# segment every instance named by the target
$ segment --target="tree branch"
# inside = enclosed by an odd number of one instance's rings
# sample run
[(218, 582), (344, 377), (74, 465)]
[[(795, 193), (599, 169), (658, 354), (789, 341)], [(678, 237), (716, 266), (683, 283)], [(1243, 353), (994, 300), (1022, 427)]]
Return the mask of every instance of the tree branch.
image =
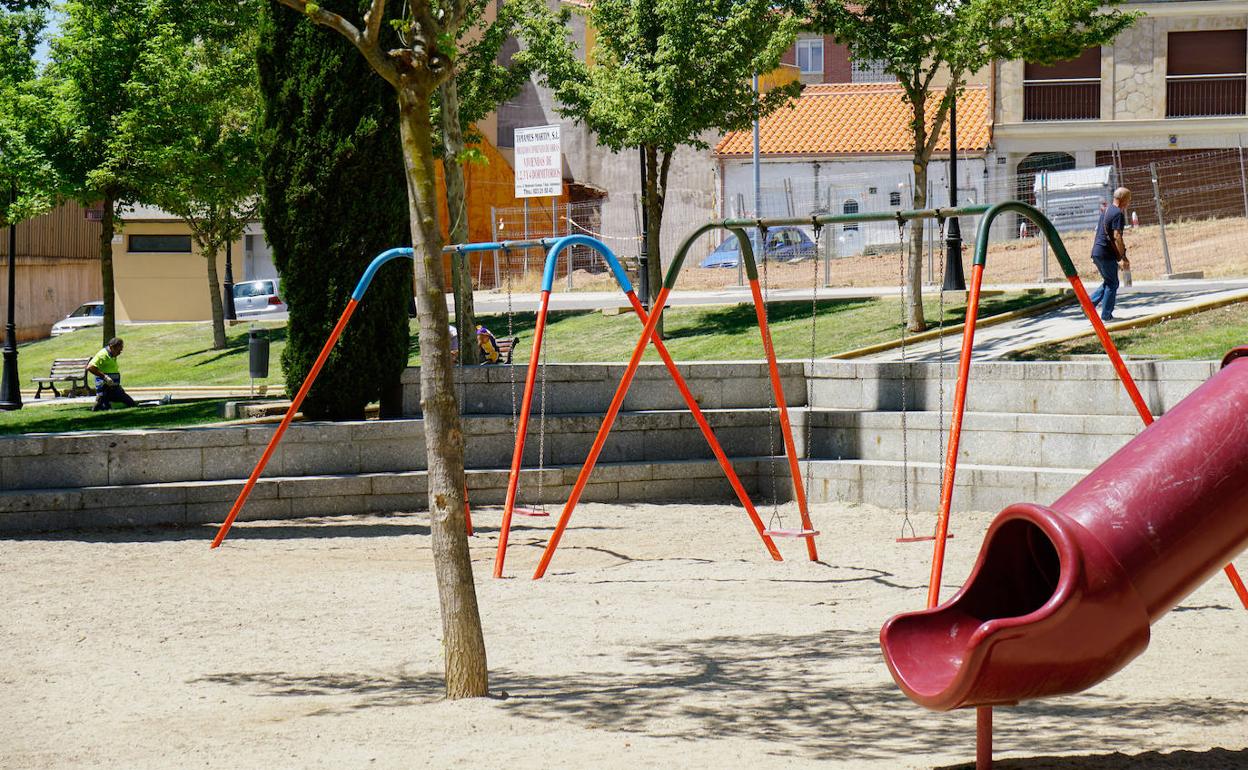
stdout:
[(940, 136), (944, 121), (947, 116), (950, 106), (956, 98), (960, 73), (951, 71), (951, 79), (939, 106), (936, 115), (933, 120), (931, 132), (923, 149), (924, 157), (929, 159), (934, 150)]
[[(338, 14), (325, 10), (304, 0), (278, 0), (283, 4), (301, 13), (315, 23), (336, 31), (357, 48), (375, 71), (393, 86), (397, 87), (399, 83), (399, 74), (396, 66), (380, 48), (375, 40), (368, 41), (354, 25)], [(373, 0), (373, 6), (370, 10), (370, 14), (381, 5), (384, 10), (384, 0)], [(382, 13), (378, 13), (375, 20), (376, 24), (380, 25)], [(372, 24), (374, 20), (366, 17), (366, 23)]]
[(364, 14), (364, 25), (363, 42), (374, 47), (378, 46), (379, 37), (386, 6), (386, 0), (371, 0), (370, 9)]

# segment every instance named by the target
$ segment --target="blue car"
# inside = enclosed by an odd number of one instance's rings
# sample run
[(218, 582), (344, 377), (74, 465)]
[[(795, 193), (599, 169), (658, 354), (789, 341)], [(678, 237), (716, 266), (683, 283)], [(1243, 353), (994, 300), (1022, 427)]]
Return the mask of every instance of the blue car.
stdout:
[[(767, 240), (764, 259), (778, 262), (792, 262), (816, 257), (817, 248), (815, 244), (802, 228), (793, 226), (785, 226), (767, 229)], [(723, 267), (737, 267), (740, 258), (737, 237), (730, 235), (712, 252), (700, 262), (700, 267), (706, 268)]]

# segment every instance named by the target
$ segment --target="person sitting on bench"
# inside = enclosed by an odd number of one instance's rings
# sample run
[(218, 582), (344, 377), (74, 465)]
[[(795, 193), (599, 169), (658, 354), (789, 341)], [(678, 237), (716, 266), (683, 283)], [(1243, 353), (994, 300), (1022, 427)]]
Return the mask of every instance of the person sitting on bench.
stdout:
[(136, 407), (137, 403), (121, 386), (121, 378), (117, 358), (123, 352), (124, 342), (120, 338), (114, 337), (91, 359), (86, 368), (87, 372), (95, 376), (96, 399), (93, 411), (109, 410), (114, 401), (129, 407)]
[(478, 343), (481, 353), (481, 364), (496, 364), (500, 362), (502, 354), (498, 343), (493, 334), (484, 325), (479, 325), (476, 332)]

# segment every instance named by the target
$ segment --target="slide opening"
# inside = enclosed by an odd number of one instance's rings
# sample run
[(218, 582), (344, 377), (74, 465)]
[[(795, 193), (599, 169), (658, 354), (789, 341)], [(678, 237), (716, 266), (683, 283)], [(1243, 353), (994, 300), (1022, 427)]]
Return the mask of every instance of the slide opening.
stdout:
[(959, 610), (982, 621), (1025, 616), (1037, 611), (1051, 599), (1057, 589), (1062, 567), (1057, 547), (1047, 533), (1039, 525), (1024, 519), (1012, 519), (998, 527), (987, 547), (982, 567), (974, 577), (972, 585), (959, 603)]

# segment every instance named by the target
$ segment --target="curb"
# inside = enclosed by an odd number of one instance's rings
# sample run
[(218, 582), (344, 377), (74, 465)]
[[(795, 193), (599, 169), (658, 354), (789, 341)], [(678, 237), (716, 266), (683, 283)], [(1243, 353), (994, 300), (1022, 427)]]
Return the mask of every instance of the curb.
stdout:
[[(1060, 296), (1048, 301), (1024, 308), (991, 316), (978, 320), (976, 325), (977, 329), (996, 325), (1068, 304), (1076, 299), (1073, 292), (1063, 291)], [(830, 359), (852, 359), (901, 347), (903, 343), (899, 338), (894, 340), (840, 353), (826, 357)], [(906, 337), (905, 341), (907, 345), (947, 336), (961, 334), (966, 326), (964, 322), (957, 325), (919, 333)]]
[[(1107, 332), (1119, 332), (1154, 325), (1168, 320), (1236, 304), (1248, 302), (1248, 291), (1238, 295), (1207, 301), (1190, 306), (1129, 320), (1114, 323), (1106, 326)], [(1087, 337), (1095, 336), (1096, 332), (1093, 328), (1083, 332), (1037, 343), (1011, 351), (1013, 353), (1020, 353), (1046, 345), (1062, 344)]]

